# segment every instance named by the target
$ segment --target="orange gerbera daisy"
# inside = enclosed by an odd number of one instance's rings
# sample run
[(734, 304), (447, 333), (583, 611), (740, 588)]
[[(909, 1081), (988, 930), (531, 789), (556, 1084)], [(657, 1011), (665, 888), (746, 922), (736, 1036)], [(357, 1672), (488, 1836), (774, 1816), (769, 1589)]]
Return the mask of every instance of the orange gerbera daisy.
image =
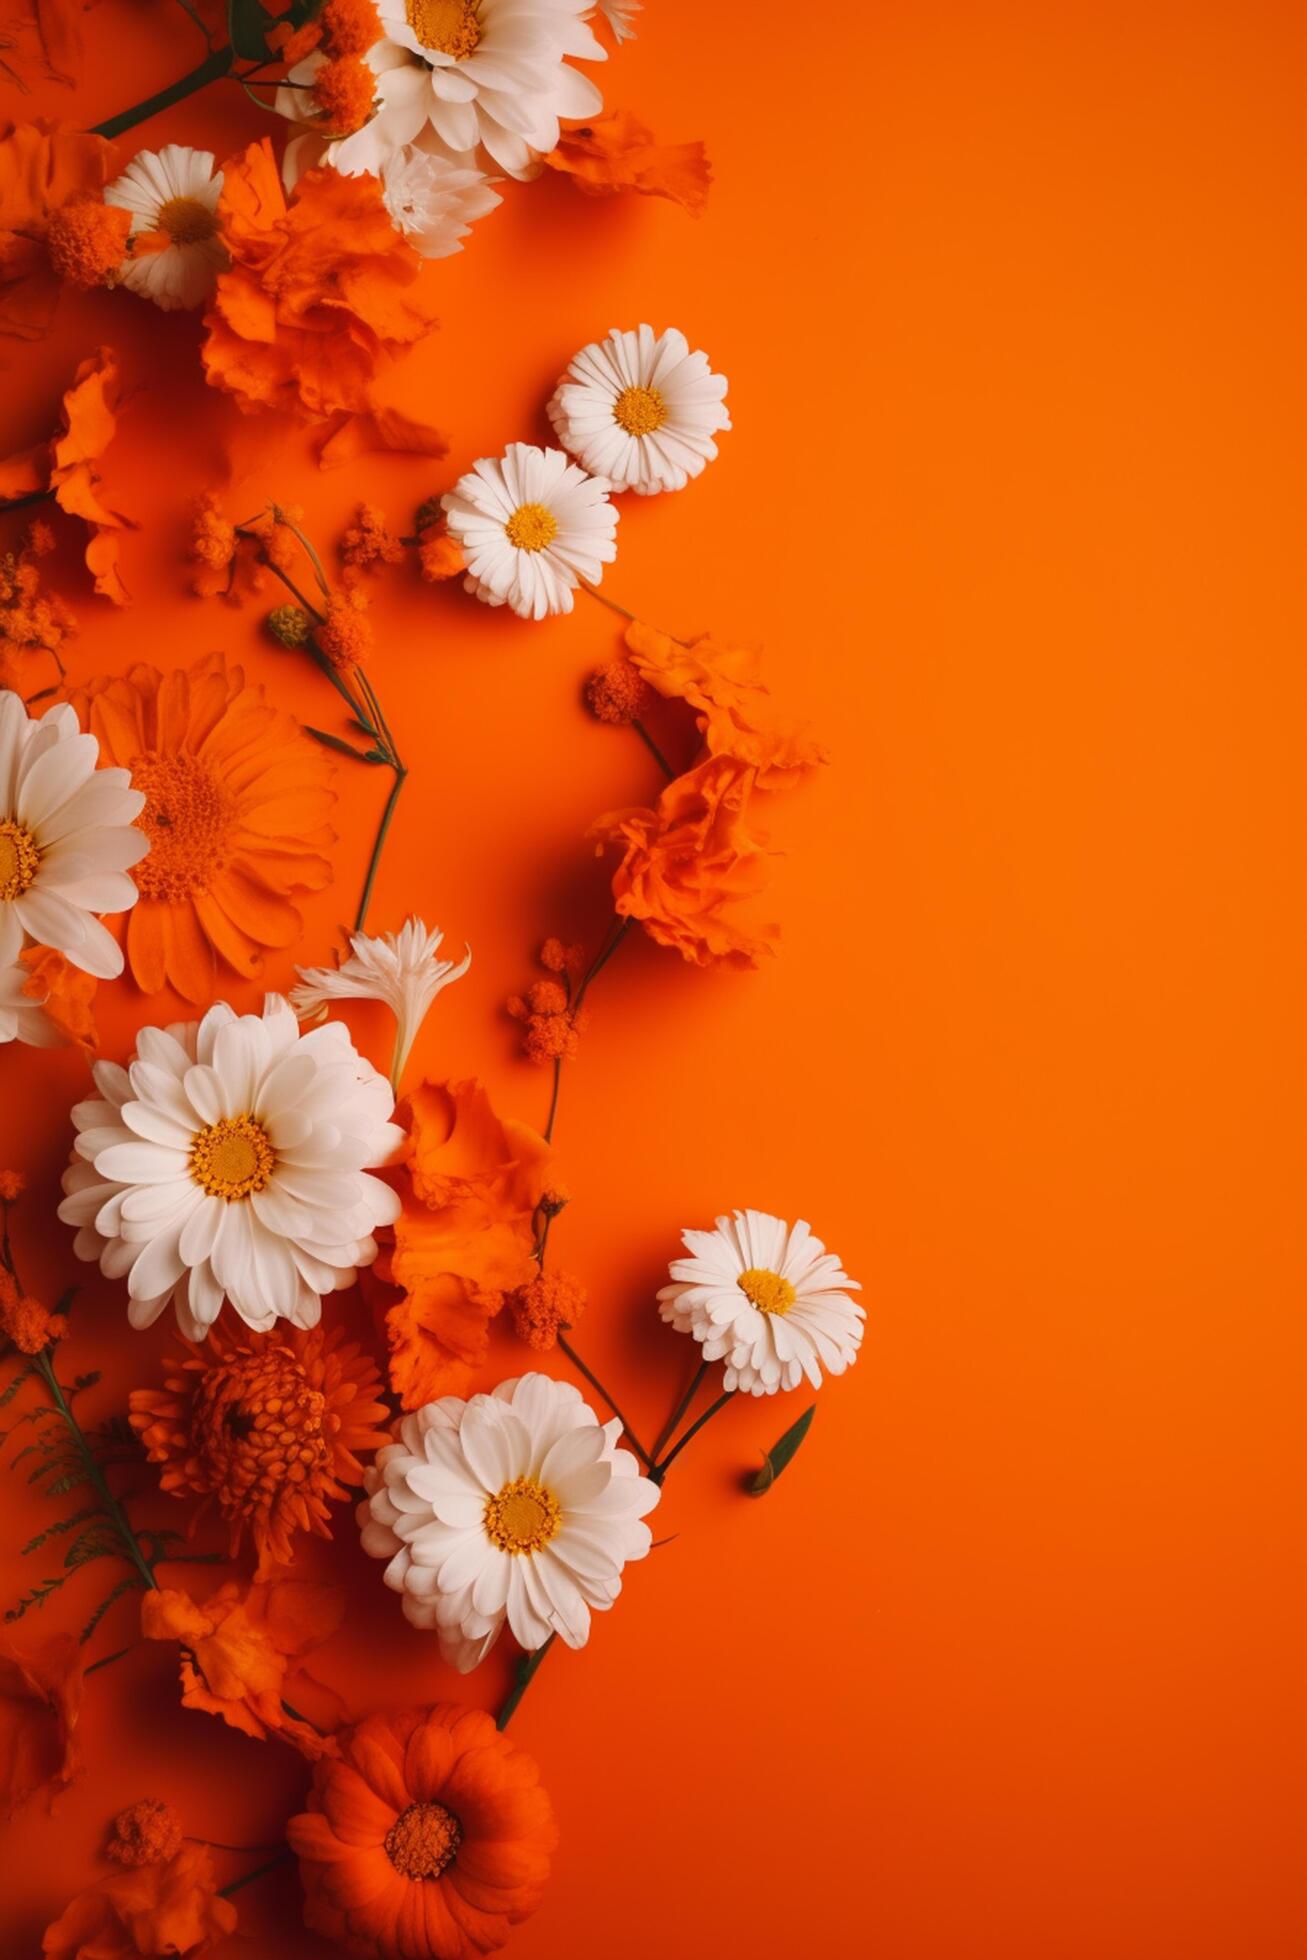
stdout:
[(340, 1754), (316, 1764), (307, 1811), (289, 1820), (287, 1839), (300, 1860), (309, 1928), (374, 1960), (472, 1960), (503, 1945), (512, 1926), (530, 1915), (543, 1895), (558, 1832), (534, 1761), (506, 1740), (485, 1711), (440, 1705), (426, 1710), (374, 1715), (339, 1737)]
[(259, 972), (262, 948), (291, 946), (302, 930), (302, 917), (288, 894), (325, 888), (333, 870), (323, 851), (335, 838), (326, 826), (334, 801), (327, 758), (291, 717), (266, 703), (262, 686), (246, 686), (243, 672), (215, 652), (167, 675), (140, 664), (121, 679), (96, 678), (75, 700), (84, 724), (99, 740), (102, 764), (124, 765), (148, 800), (138, 822), (152, 843), (137, 880), (141, 898), (126, 918), (126, 955), (137, 984), (149, 994), (170, 983), (189, 1002), (206, 1002), (213, 993), (216, 955), (247, 978)]
[(373, 1451), (389, 1440), (378, 1369), (357, 1344), (344, 1342), (340, 1330), (286, 1328), (266, 1334), (226, 1329), (220, 1319), (203, 1345), (181, 1342), (182, 1352), (167, 1361), (163, 1389), (137, 1389), (130, 1394), (130, 1419), (152, 1462), (162, 1465), (161, 1487), (179, 1496), (194, 1494), (216, 1503), (230, 1527), (230, 1552), (234, 1556), (248, 1527), (258, 1554), (258, 1579), (291, 1560), (293, 1535), (303, 1530), (329, 1538), (329, 1507), (364, 1479), (357, 1451)]
[(77, 1894), (44, 1935), (42, 1949), (45, 1960), (161, 1960), (162, 1956), (186, 1955), (195, 1960), (236, 1928), (236, 1908), (217, 1894), (217, 1880), (208, 1849), (187, 1843), (166, 1860), (153, 1860), (116, 1871)]

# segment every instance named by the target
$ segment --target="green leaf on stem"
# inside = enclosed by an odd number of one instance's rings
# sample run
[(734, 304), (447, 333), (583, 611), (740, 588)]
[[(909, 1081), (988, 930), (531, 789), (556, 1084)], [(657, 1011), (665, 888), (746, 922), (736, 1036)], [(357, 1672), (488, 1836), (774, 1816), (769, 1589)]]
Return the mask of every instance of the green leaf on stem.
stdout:
[(388, 758), (377, 750), (361, 751), (348, 742), (316, 727), (305, 725), (305, 732), (319, 743), (358, 762), (372, 764), (385, 763)]
[(269, 57), (267, 34), (273, 23), (273, 18), (257, 0), (229, 0), (229, 32), (232, 46), (240, 57), (257, 62), (266, 61)]
[(756, 1497), (765, 1494), (788, 1465), (805, 1439), (815, 1414), (815, 1403), (788, 1428), (765, 1455), (762, 1467), (747, 1481), (746, 1488), (749, 1494)]

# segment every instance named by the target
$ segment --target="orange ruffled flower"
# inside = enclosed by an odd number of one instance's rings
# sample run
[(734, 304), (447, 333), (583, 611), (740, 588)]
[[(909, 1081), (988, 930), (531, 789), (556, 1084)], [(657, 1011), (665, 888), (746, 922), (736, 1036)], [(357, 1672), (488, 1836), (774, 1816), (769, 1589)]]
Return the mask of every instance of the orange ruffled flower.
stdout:
[(422, 1711), (373, 1715), (342, 1737), (340, 1757), (317, 1764), (306, 1811), (290, 1820), (287, 1836), (301, 1863), (306, 1924), (328, 1940), (374, 1960), (472, 1960), (503, 1945), (511, 1928), (537, 1908), (547, 1882), (558, 1831), (534, 1762), (496, 1730), (492, 1717), (480, 1710), (441, 1705)]
[[(273, 407), (318, 417), (339, 415), (367, 422), (370, 441), (439, 455), (447, 447), (436, 430), (413, 420), (384, 396), (387, 372), (399, 351), (425, 337), (435, 324), (433, 274), (389, 217), (378, 181), (370, 176), (344, 177), (327, 166), (305, 173), (288, 205), (269, 141), (265, 139), (227, 163), (219, 208), (220, 231), (233, 263), (218, 278), (202, 357), (209, 382), (234, 394), (241, 409)], [(353, 452), (349, 444), (337, 452), (343, 458)]]
[(760, 658), (754, 650), (717, 647), (708, 635), (685, 644), (640, 623), (632, 622), (625, 635), (633, 666), (641, 677), (665, 697), (683, 700), (699, 712), (698, 724), (710, 754), (732, 757), (755, 768), (760, 789), (773, 788), (782, 780), (827, 761), (827, 751), (804, 730), (783, 724), (760, 677)]
[(117, 354), (103, 347), (81, 362), (61, 402), (61, 425), (51, 441), (0, 461), (0, 502), (50, 490), (61, 508), (88, 523), (92, 533), (84, 557), (97, 591), (121, 605), (129, 596), (117, 569), (119, 533), (135, 527), (131, 519), (110, 508), (104, 498), (103, 459), (116, 433), (120, 382)]
[(41, 338), (50, 324), (60, 292), (60, 276), (52, 264), (46, 242), (52, 217), (76, 195), (98, 195), (114, 172), (112, 146), (100, 137), (40, 121), (23, 124), (8, 123), (0, 131), (0, 332), (26, 339)]
[(57, 950), (39, 945), (27, 948), (19, 955), (19, 962), (29, 973), (22, 990), (24, 995), (40, 1004), (48, 1018), (66, 1042), (92, 1056), (100, 1045), (93, 1010), (98, 984), (95, 978), (75, 967)]
[(234, 1930), (237, 1918), (235, 1906), (217, 1895), (217, 1880), (208, 1849), (188, 1843), (168, 1859), (116, 1871), (75, 1896), (58, 1920), (45, 1931), (42, 1948), (43, 1960), (160, 1960), (161, 1956), (185, 1955), (194, 1960)]
[(289, 894), (322, 889), (331, 881), (332, 866), (323, 852), (335, 839), (327, 824), (334, 802), (326, 757), (290, 716), (266, 703), (262, 686), (245, 686), (243, 672), (215, 652), (167, 675), (141, 664), (119, 679), (96, 678), (76, 699), (84, 724), (100, 742), (101, 763), (125, 766), (148, 801), (137, 823), (151, 838), (151, 852), (134, 874), (141, 896), (126, 918), (126, 949), (133, 976), (146, 994), (170, 984), (187, 1000), (200, 1003), (212, 997), (216, 956), (248, 978), (259, 972), (262, 948), (291, 946), (301, 933), (302, 919)]
[(535, 1270), (533, 1217), (550, 1177), (551, 1153), (547, 1142), (525, 1124), (496, 1117), (485, 1089), (476, 1080), (422, 1084), (409, 1099), (410, 1126), (403, 1212), (394, 1227), (394, 1249), (383, 1255), (378, 1274), (406, 1294), (386, 1315), (392, 1387), (410, 1410), (446, 1393), (463, 1393), (488, 1353), (488, 1323), (502, 1306), (505, 1292), (528, 1283)]
[(657, 145), (650, 130), (628, 111), (617, 110), (586, 125), (564, 131), (557, 147), (542, 159), (545, 166), (569, 176), (580, 191), (593, 196), (629, 191), (668, 198), (698, 216), (706, 206), (712, 173), (702, 141), (676, 145)]
[(244, 1588), (230, 1581), (202, 1605), (183, 1592), (163, 1588), (142, 1595), (141, 1624), (143, 1638), (178, 1641), (189, 1652), (180, 1669), (183, 1705), (217, 1715), (231, 1726), (258, 1740), (279, 1736), (313, 1760), (335, 1748), (334, 1740), (290, 1712), (285, 1703), (288, 1680), (312, 1680), (293, 1664), (333, 1635), (344, 1617), (345, 1595), (333, 1586), (302, 1581), (282, 1580)]
[(81, 1767), (75, 1736), (83, 1694), (83, 1649), (73, 1634), (63, 1633), (48, 1637), (33, 1647), (22, 1649), (0, 1634), (0, 1818), (12, 1818), (40, 1791), (55, 1792), (68, 1785)]
[(130, 1421), (152, 1462), (162, 1465), (161, 1488), (178, 1496), (193, 1495), (215, 1502), (230, 1528), (230, 1553), (234, 1557), (248, 1528), (258, 1556), (257, 1579), (266, 1579), (274, 1567), (291, 1562), (293, 1536), (300, 1531), (330, 1538), (329, 1507), (364, 1479), (357, 1452), (375, 1450), (389, 1440), (379, 1372), (356, 1343), (345, 1344), (339, 1328), (281, 1329), (274, 1333), (232, 1332), (220, 1319), (203, 1345), (181, 1342), (181, 1353), (168, 1358), (162, 1390), (136, 1389), (130, 1396)]
[(773, 947), (777, 929), (768, 925), (751, 931), (736, 918), (737, 905), (755, 896), (766, 882), (766, 852), (747, 824), (755, 772), (731, 757), (712, 757), (666, 785), (655, 809), (634, 808), (607, 814), (588, 833), (600, 842), (624, 845), (624, 856), (614, 872), (612, 888), (618, 916), (638, 920), (653, 940), (679, 951), (685, 960), (701, 965), (720, 963), (748, 968)]

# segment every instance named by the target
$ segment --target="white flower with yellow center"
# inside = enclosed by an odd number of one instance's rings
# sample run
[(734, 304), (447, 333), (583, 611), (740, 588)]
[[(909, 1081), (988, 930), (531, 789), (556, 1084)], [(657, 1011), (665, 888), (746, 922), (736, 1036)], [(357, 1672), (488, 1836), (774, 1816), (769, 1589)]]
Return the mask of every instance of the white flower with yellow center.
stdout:
[(32, 718), (17, 692), (0, 690), (0, 968), (12, 967), (26, 942), (38, 942), (60, 950), (73, 965), (98, 978), (115, 978), (123, 969), (122, 950), (94, 914), (123, 912), (134, 905), (139, 892), (126, 871), (148, 854), (148, 839), (133, 825), (146, 800), (123, 768), (96, 769), (100, 748), (94, 736), (81, 733), (75, 711), (64, 703)]
[(862, 1339), (864, 1309), (847, 1295), (860, 1289), (802, 1220), (793, 1225), (767, 1214), (746, 1210), (719, 1217), (712, 1232), (686, 1230), (681, 1236), (690, 1256), (670, 1263), (673, 1284), (659, 1291), (661, 1318), (700, 1342), (704, 1361), (725, 1360), (724, 1388), (760, 1396), (796, 1387), (804, 1377), (819, 1388), (823, 1374), (840, 1375), (854, 1362)]
[(512, 443), (501, 459), (480, 459), (442, 499), (448, 532), (462, 549), (469, 566), (464, 588), (487, 604), (508, 606), (523, 619), (570, 612), (577, 583), (599, 581), (603, 565), (615, 559), (617, 512), (608, 499), (607, 486), (577, 467), (560, 451)]
[(365, 57), (378, 76), (378, 111), (364, 128), (337, 144), (332, 161), (343, 171), (379, 170), (386, 157), (416, 139), (427, 126), (452, 152), (484, 151), (500, 169), (519, 179), (533, 173), (540, 156), (558, 145), (561, 118), (583, 120), (600, 112), (603, 97), (591, 81), (568, 63), (568, 57), (604, 61), (606, 52), (583, 17), (592, 10), (589, 0), (377, 0), (384, 38)]
[(713, 436), (731, 426), (725, 403), (727, 379), (712, 372), (704, 352), (690, 350), (685, 336), (674, 328), (656, 336), (648, 325), (633, 331), (612, 330), (603, 342), (589, 344), (572, 359), (547, 409), (562, 445), (592, 474), (606, 479), (614, 491), (633, 490), (645, 496), (682, 488), (719, 454)]
[(289, 999), (299, 1017), (305, 1018), (324, 1013), (333, 1001), (350, 998), (373, 999), (384, 1002), (396, 1016), (397, 1030), (391, 1081), (397, 1090), (408, 1056), (426, 1015), (439, 992), (466, 974), (471, 962), (470, 948), (459, 963), (438, 958), (444, 934), (438, 929), (430, 931), (421, 919), (411, 917), (398, 932), (375, 936), (359, 933), (350, 936), (351, 954), (335, 967), (297, 968), (302, 984), (292, 989)]
[(396, 1219), (401, 1205), (396, 1191), (368, 1171), (387, 1162), (404, 1138), (391, 1119), (394, 1097), (384, 1078), (357, 1054), (342, 1023), (329, 1023), (302, 1035), (288, 1002), (269, 995), (261, 1015), (238, 1016), (223, 1002), (198, 1021), (142, 1030), (127, 1069), (102, 1061), (93, 1071), (98, 1094), (71, 1112), (78, 1133), (58, 1215), (78, 1230), (74, 1251), (113, 1278), (127, 1279), (130, 1321), (135, 1328), (150, 1326), (172, 1301), (184, 1336), (202, 1340), (227, 1300), (245, 1323), (264, 1332), (282, 1317), (303, 1328), (318, 1323), (322, 1294), (347, 1286), (377, 1256), (373, 1230)]
[(438, 1631), (443, 1657), (462, 1672), (471, 1671), (493, 1645), (505, 1622), (520, 1646), (533, 1652), (555, 1633), (575, 1649), (588, 1639), (591, 1611), (609, 1608), (620, 1592), (622, 1568), (650, 1550), (651, 1532), (642, 1520), (658, 1504), (659, 1487), (641, 1475), (634, 1455), (619, 1446), (620, 1422), (601, 1423), (573, 1386), (532, 1373), (467, 1401), (448, 1396), (402, 1419), (398, 1441), (378, 1452), (358, 1514), (365, 1551), (388, 1562), (384, 1581), (403, 1595), (404, 1614), (414, 1625)]
[(128, 254), (119, 274), (120, 282), (165, 310), (194, 309), (206, 302), (229, 258), (219, 236), (217, 208), (224, 174), (215, 170), (215, 155), (170, 143), (158, 152), (140, 151), (123, 174), (104, 189), (105, 202), (132, 212), (130, 238), (147, 235), (161, 247)]

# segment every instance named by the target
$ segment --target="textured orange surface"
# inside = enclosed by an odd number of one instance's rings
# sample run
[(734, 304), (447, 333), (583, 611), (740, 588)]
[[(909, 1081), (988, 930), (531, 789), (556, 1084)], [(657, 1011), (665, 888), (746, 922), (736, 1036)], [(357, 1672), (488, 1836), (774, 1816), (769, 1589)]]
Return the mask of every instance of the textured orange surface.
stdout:
[[(546, 435), (542, 403), (573, 348), (616, 324), (679, 323), (732, 380), (723, 458), (683, 495), (627, 504), (607, 590), (660, 625), (764, 640), (776, 689), (827, 731), (834, 766), (776, 809), (782, 956), (757, 977), (702, 975), (640, 942), (597, 983), (593, 1027), (566, 1079), (558, 1137), (575, 1200), (553, 1243), (592, 1289), (584, 1349), (654, 1431), (689, 1360), (649, 1306), (680, 1227), (740, 1202), (808, 1217), (866, 1286), (869, 1336), (855, 1372), (827, 1388), (802, 1457), (762, 1504), (738, 1496), (739, 1474), (807, 1397), (728, 1410), (678, 1469), (655, 1522), (675, 1539), (638, 1568), (582, 1655), (551, 1654), (512, 1730), (539, 1758), (563, 1823), (555, 1880), (517, 1955), (874, 1955), (900, 1960), (1297, 1960), (1307, 1948), (1302, 1650), (1302, 580), (1287, 569), (1303, 520), (1302, 11), (1264, 0), (719, 5), (651, 0), (605, 88), (669, 139), (706, 137), (717, 180), (701, 223), (653, 201), (582, 202), (562, 182), (517, 188), (444, 269), (443, 327), (408, 370), (454, 447), (447, 466), (390, 457), (320, 476), (303, 434), (239, 418), (198, 379), (196, 323), (108, 293), (65, 305), (48, 341), (3, 348), (4, 451), (41, 437), (74, 360), (110, 341), (140, 390), (124, 425), (120, 500), (143, 521), (122, 559), (135, 604), (119, 612), (78, 592), (77, 675), (224, 647), (311, 719), (322, 685), (240, 615), (185, 594), (185, 504), (234, 458), (233, 507), (300, 500), (317, 535), (334, 537), (361, 488), (398, 515), (478, 455)], [(654, 788), (645, 752), (582, 714), (578, 681), (614, 639), (599, 608), (533, 628), (402, 576), (379, 594), (377, 680), (415, 760), (372, 920), (418, 908), (476, 955), (429, 1020), (419, 1059), (433, 1072), (482, 1072), (502, 1107), (541, 1122), (547, 1089), (498, 1011), (546, 930), (596, 935), (607, 888), (581, 837), (592, 815)], [(305, 1781), (297, 1759), (180, 1710), (166, 1654), (147, 1650), (92, 1678), (83, 1732), (92, 1769), (49, 1820), (36, 1810), (8, 1832), (0, 1948), (22, 1956), (93, 1863), (109, 1815), (144, 1794), (174, 1799), (197, 1835), (250, 1846), (275, 1840)], [(459, 1681), (407, 1627), (349, 1528), (309, 1564), (352, 1585), (351, 1616), (322, 1659), (354, 1707), (445, 1696), (496, 1705), (507, 1659)], [(52, 1206), (84, 1064), (10, 1048), (0, 1059), (0, 1157), (35, 1174), (19, 1248), (47, 1287), (73, 1264)], [(144, 95), (195, 60), (195, 34), (179, 11), (106, 2), (87, 17), (92, 56), (74, 114), (88, 122)], [(133, 1336), (111, 1287), (86, 1287), (70, 1355), (107, 1369), (97, 1408), (154, 1374), (162, 1332)], [(337, 887), (307, 908), (310, 958), (353, 909), (382, 782), (344, 776)], [(319, 1957), (287, 1870), (238, 1895), (247, 1953)], [(132, 135), (229, 147), (263, 121), (227, 83)], [(108, 1053), (179, 1006), (101, 989)], [(19, 1473), (3, 1485), (5, 1570), (36, 1521)], [(52, 88), (5, 106), (69, 109)], [(517, 1372), (522, 1351), (498, 1341), (495, 1373)], [(380, 1060), (382, 1021), (353, 1021)], [(128, 1638), (121, 1606), (97, 1646)]]

